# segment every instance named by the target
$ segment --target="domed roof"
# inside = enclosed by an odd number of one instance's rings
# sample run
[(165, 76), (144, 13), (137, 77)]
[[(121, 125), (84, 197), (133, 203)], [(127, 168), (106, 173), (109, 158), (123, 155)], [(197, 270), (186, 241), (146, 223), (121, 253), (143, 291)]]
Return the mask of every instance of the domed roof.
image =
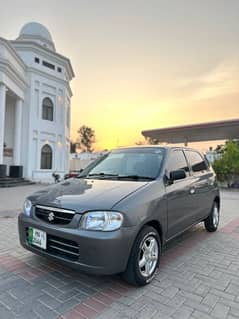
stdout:
[(51, 42), (53, 42), (51, 35), (47, 28), (43, 25), (39, 23), (35, 22), (32, 22), (25, 24), (21, 29), (19, 36), (23, 35), (38, 36), (39, 36)]
[(29, 40), (34, 42), (38, 42), (40, 39), (43, 45), (48, 47), (49, 48), (54, 49), (54, 43), (51, 35), (48, 29), (43, 25), (39, 23), (35, 22), (31, 22), (26, 24), (21, 28), (19, 36), (17, 39), (18, 40)]

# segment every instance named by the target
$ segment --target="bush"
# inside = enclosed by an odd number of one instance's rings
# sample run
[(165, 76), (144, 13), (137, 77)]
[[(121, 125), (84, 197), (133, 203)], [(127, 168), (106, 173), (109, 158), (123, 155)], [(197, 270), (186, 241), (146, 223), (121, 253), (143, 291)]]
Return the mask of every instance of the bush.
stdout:
[(216, 173), (219, 182), (227, 182), (228, 186), (229, 186), (234, 182), (238, 181), (239, 179), (239, 145), (238, 141), (235, 141), (231, 140), (227, 142), (226, 143), (223, 150), (221, 158), (214, 161), (213, 166), (214, 169)]

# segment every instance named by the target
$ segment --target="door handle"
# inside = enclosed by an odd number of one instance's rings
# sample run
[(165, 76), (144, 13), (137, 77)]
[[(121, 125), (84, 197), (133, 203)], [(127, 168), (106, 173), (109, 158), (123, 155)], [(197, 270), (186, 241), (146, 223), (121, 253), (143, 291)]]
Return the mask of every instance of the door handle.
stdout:
[(189, 191), (189, 192), (191, 195), (195, 194), (196, 191), (195, 188), (191, 188)]

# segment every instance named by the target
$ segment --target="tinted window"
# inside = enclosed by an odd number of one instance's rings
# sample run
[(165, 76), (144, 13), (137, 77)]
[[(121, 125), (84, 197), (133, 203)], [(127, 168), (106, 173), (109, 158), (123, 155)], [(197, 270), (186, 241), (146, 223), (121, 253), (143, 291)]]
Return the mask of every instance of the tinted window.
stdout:
[(187, 151), (185, 152), (189, 162), (192, 168), (193, 173), (194, 172), (198, 172), (202, 171), (207, 170), (208, 167), (205, 161), (201, 155), (197, 152), (193, 151)]
[(168, 172), (169, 172), (181, 169), (185, 170), (185, 172), (189, 172), (188, 164), (187, 163), (184, 153), (180, 150), (175, 150), (171, 152), (168, 164)]

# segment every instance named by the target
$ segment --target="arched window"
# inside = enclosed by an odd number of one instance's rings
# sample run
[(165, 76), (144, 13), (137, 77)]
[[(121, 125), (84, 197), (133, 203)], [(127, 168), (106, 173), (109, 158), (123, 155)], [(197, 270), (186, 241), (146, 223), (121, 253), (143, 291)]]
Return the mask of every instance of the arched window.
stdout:
[(43, 99), (42, 108), (42, 119), (50, 121), (53, 121), (53, 116), (54, 106), (52, 100), (49, 98), (47, 97)]
[(48, 145), (47, 144), (43, 146), (41, 150), (41, 169), (52, 169), (52, 148)]

